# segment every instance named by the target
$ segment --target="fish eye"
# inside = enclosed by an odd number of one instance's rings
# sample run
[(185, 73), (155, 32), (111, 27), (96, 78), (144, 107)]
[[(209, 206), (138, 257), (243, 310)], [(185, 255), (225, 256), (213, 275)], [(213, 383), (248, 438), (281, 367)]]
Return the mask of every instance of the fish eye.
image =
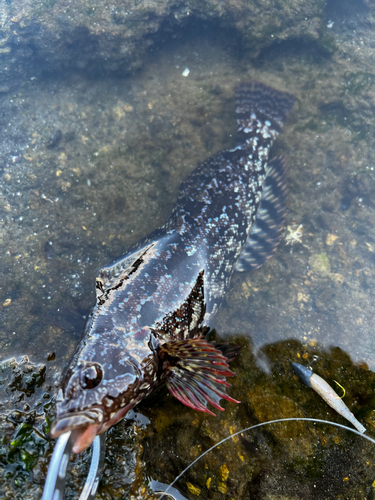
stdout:
[(102, 380), (103, 376), (103, 370), (102, 366), (98, 363), (93, 363), (83, 369), (80, 374), (80, 384), (83, 389), (91, 389), (95, 388), (99, 385)]

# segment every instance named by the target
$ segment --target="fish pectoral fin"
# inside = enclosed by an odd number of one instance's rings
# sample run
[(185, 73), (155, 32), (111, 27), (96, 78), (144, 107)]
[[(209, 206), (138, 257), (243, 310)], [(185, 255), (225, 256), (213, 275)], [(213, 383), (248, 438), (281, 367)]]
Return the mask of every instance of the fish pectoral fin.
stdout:
[(167, 386), (172, 395), (185, 405), (194, 409), (214, 415), (207, 407), (207, 403), (220, 410), (224, 410), (220, 405), (220, 398), (236, 403), (240, 403), (226, 394), (226, 387), (230, 387), (225, 378), (236, 375), (229, 368), (227, 358), (211, 343), (201, 338), (184, 340), (168, 342), (162, 345), (159, 352), (160, 356), (163, 361), (163, 370)]
[(241, 348), (241, 346), (225, 342), (224, 343), (213, 341), (212, 344), (215, 348), (221, 352), (223, 356), (227, 357), (227, 363), (229, 364), (235, 359), (239, 352)]
[(268, 171), (263, 190), (263, 195), (260, 204), (255, 222), (250, 235), (237, 263), (235, 270), (240, 272), (253, 270), (262, 266), (268, 258), (272, 256), (278, 246), (286, 215), (286, 199), (285, 195), (286, 189), (285, 167), (283, 157), (277, 157), (270, 161), (268, 165)]

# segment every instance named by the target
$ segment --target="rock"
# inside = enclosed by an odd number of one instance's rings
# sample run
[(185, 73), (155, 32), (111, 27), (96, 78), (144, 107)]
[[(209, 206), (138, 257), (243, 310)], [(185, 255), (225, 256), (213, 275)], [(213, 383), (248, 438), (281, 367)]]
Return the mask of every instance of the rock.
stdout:
[(207, 0), (203, 2), (192, 0), (178, 2), (171, 0), (150, 1), (130, 0), (89, 3), (85, 0), (70, 2), (63, 0), (32, 2), (28, 0), (21, 0), (4, 5), (1, 19), (2, 29), (0, 42), (1, 70), (0, 92), (9, 92), (8, 78), (10, 74), (21, 77), (34, 78), (43, 72), (51, 72), (68, 69), (91, 71), (97, 74), (105, 72), (126, 72), (142, 66), (144, 53), (163, 35), (178, 35), (182, 28), (200, 23), (219, 23), (220, 29), (228, 29), (241, 38), (244, 44), (253, 48), (254, 58), (263, 48), (284, 40), (298, 38), (318, 40), (324, 21), (325, 1), (293, 0), (276, 4), (270, 1), (260, 3), (253, 0), (234, 0), (228, 3), (217, 0)]
[(318, 275), (323, 277), (329, 275), (331, 271), (331, 267), (330, 262), (328, 256), (324, 253), (319, 253), (321, 254), (316, 254), (311, 256), (309, 260), (310, 265), (313, 272)]

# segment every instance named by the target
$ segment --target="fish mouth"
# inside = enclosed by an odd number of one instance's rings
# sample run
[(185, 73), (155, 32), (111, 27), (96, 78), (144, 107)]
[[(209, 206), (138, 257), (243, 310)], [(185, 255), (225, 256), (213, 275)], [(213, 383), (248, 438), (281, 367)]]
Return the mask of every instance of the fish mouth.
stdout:
[(60, 417), (53, 423), (50, 433), (51, 438), (57, 438), (61, 435), (69, 431), (74, 431), (74, 438), (73, 453), (79, 453), (91, 446), (96, 436), (101, 433), (103, 425), (101, 422), (103, 420), (103, 416), (102, 412), (90, 412), (75, 414), (67, 414)]

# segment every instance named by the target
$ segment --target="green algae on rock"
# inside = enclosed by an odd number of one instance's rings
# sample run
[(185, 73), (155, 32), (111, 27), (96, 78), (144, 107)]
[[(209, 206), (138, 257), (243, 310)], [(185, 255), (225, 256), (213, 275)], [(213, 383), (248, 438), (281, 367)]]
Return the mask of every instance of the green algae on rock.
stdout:
[(313, 272), (320, 276), (324, 277), (329, 275), (331, 271), (331, 266), (328, 255), (324, 253), (320, 253), (318, 254), (312, 255), (309, 260), (310, 265)]

